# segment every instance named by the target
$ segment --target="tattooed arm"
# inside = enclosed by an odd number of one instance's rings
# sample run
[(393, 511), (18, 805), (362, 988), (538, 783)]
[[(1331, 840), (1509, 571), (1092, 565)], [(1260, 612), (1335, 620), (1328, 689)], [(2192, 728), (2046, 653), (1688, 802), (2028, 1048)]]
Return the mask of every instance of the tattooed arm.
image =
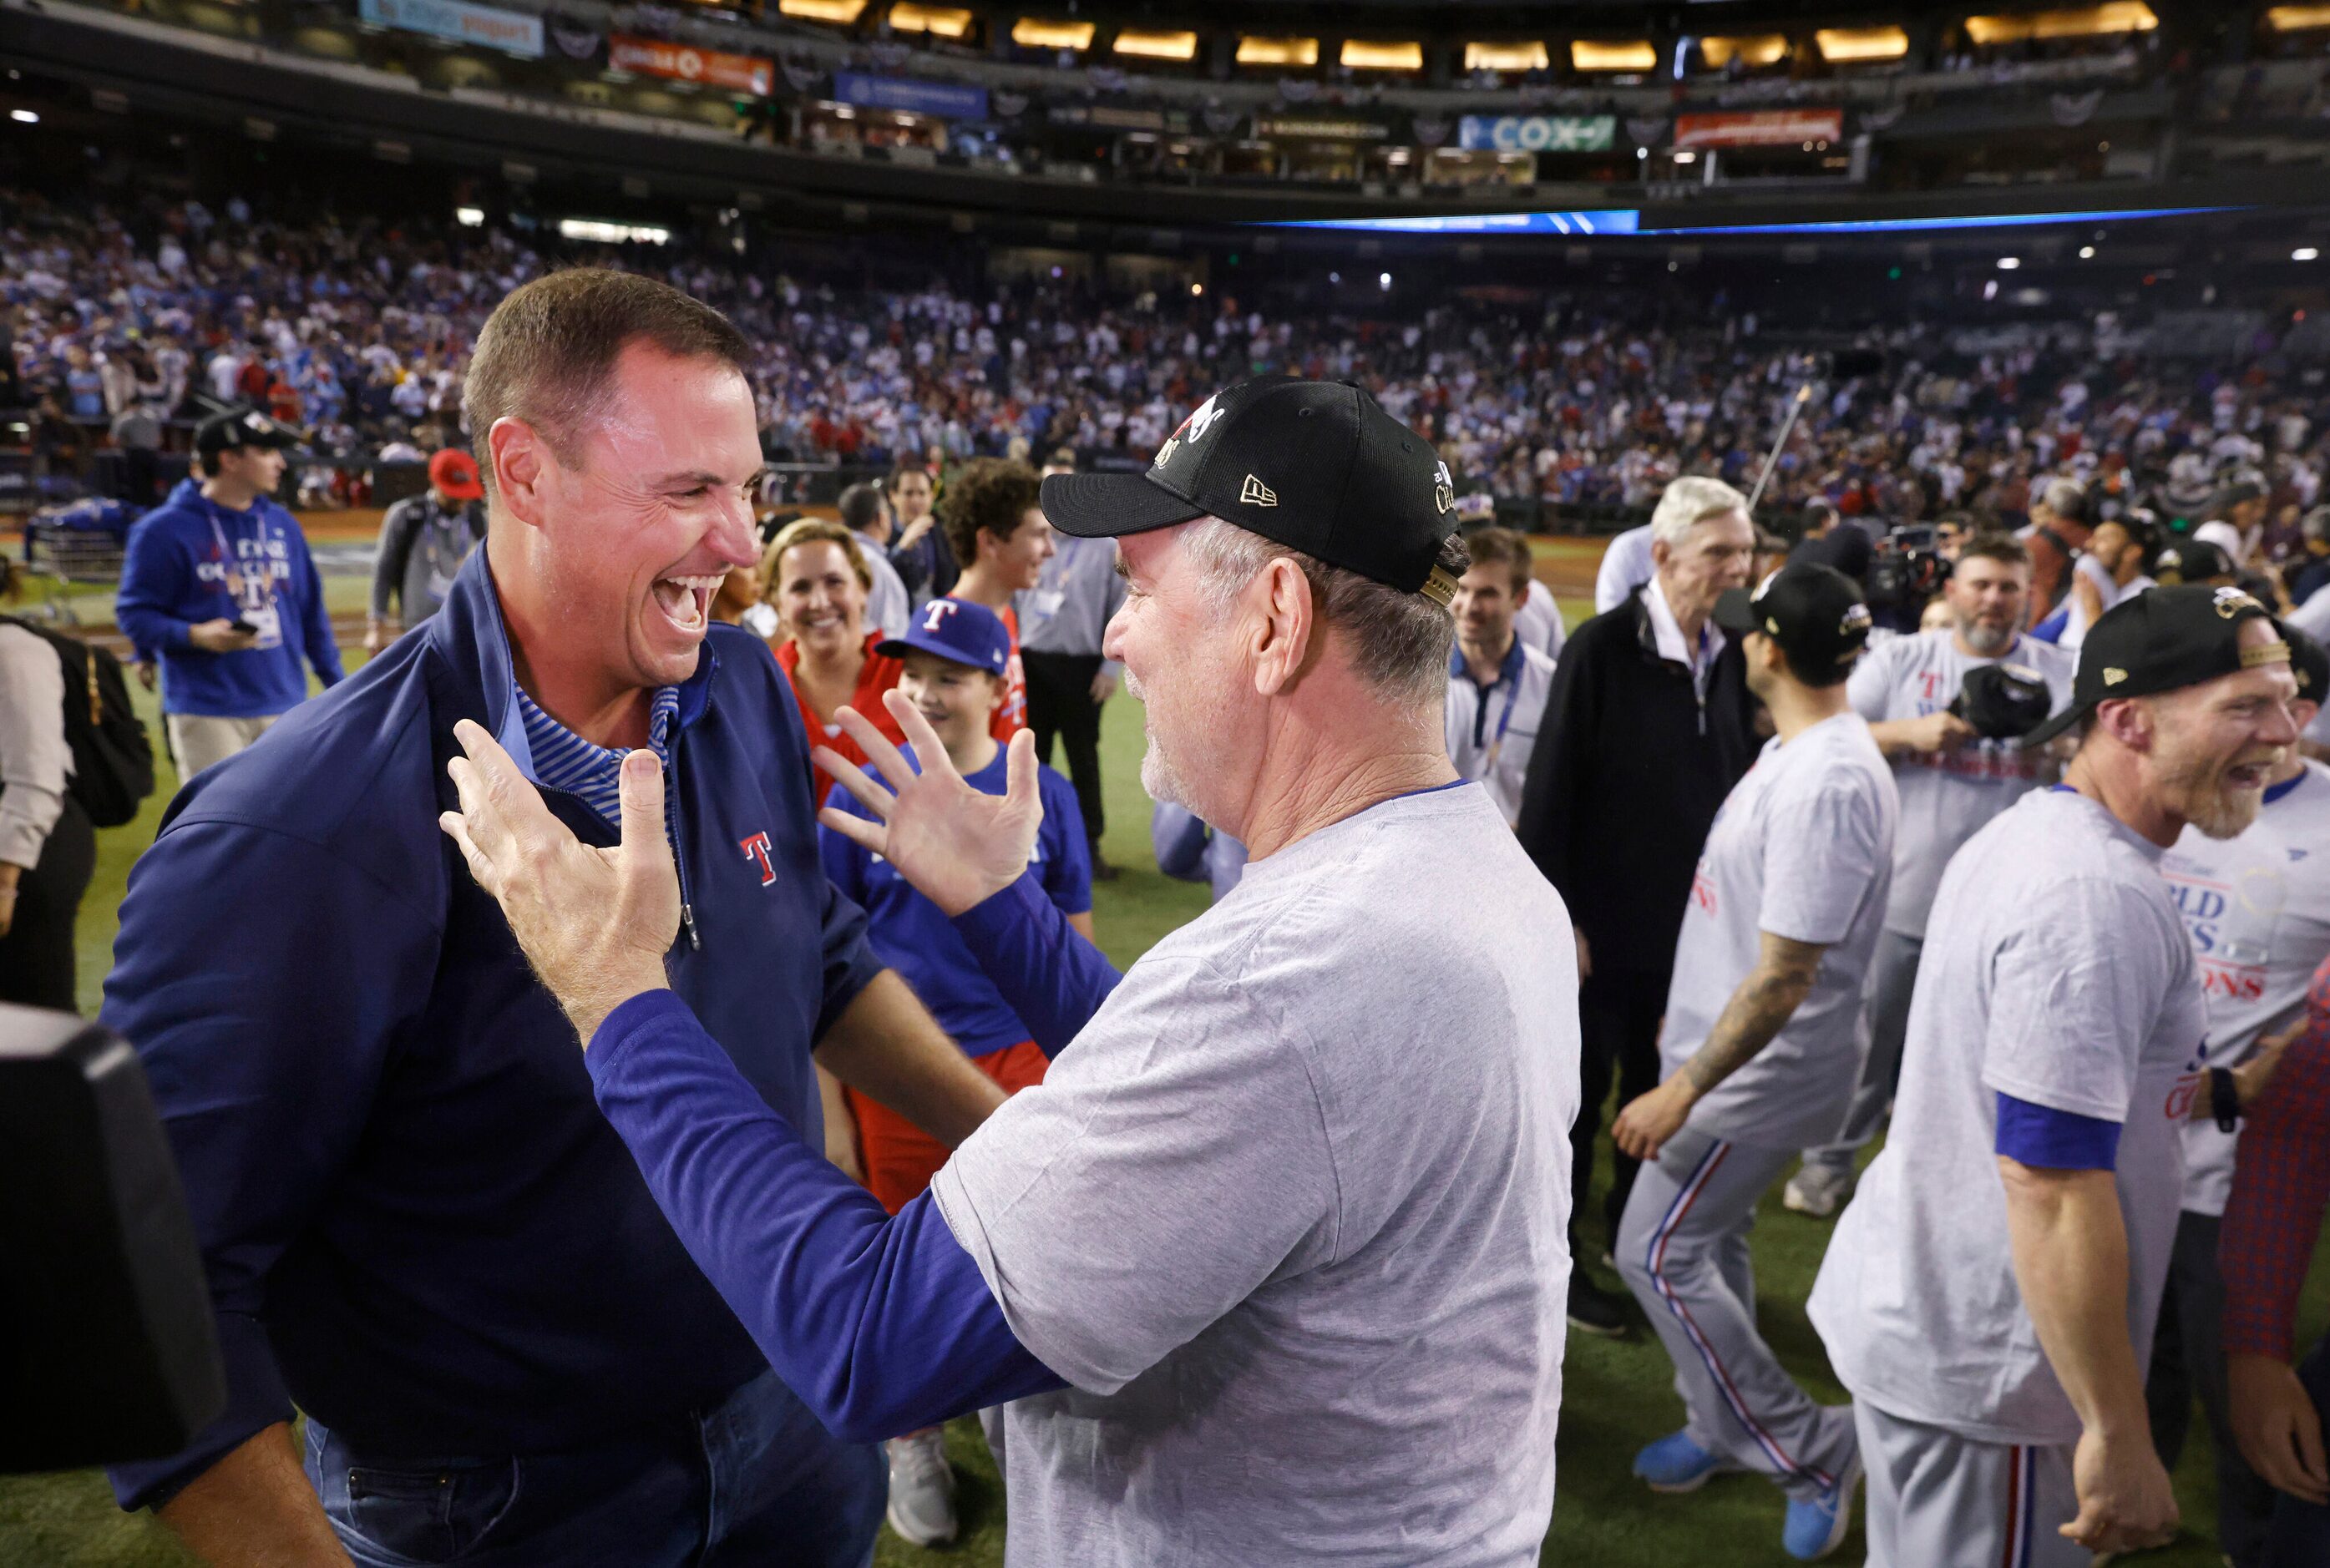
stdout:
[(1762, 932), (1757, 963), (1736, 989), (1707, 1040), (1684, 1066), (1657, 1088), (1624, 1107), (1613, 1130), (1617, 1148), (1631, 1157), (1647, 1160), (1682, 1127), (1691, 1106), (1757, 1054), (1776, 1036), (1808, 995), (1827, 945), (1804, 942)]

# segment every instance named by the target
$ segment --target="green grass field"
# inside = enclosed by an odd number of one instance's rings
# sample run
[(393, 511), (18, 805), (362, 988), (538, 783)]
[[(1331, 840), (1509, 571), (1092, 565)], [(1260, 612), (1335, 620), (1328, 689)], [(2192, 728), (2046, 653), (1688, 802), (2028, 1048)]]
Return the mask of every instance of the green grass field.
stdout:
[[(1637, 1449), (1681, 1424), (1664, 1353), (1644, 1327), (1620, 1341), (1574, 1335), (1569, 1344), (1558, 1451), (1558, 1495), (1545, 1563), (1615, 1568), (1783, 1563), (1779, 1493), (1753, 1477), (1724, 1477), (1688, 1497), (1655, 1497), (1630, 1478), (1627, 1466)], [(151, 1518), (120, 1515), (96, 1472), (0, 1479), (0, 1568), (187, 1568), (194, 1561)], [(1147, 803), (1139, 785), (1139, 708), (1121, 696), (1105, 717), (1103, 750), (1110, 817), (1105, 849), (1124, 874), (1096, 888), (1096, 924), (1103, 945), (1121, 966), (1206, 906), (1206, 890), (1162, 878), (1150, 855)], [(1776, 1193), (1764, 1205), (1754, 1239), (1762, 1327), (1775, 1348), (1817, 1400), (1843, 1401), (1802, 1308), (1831, 1226), (1782, 1210)], [(919, 1552), (886, 1533), (876, 1561), (885, 1568), (988, 1568), (1003, 1561), (1005, 1511), (1001, 1486), (974, 1422), (959, 1422), (949, 1436), (961, 1479), (962, 1539), (946, 1552)], [(85, 1011), (95, 1011), (117, 925), (117, 908), (137, 851), (149, 841), (175, 779), (167, 777), (137, 824), (103, 836), (97, 875), (81, 914), (81, 993)], [(2207, 1568), (2219, 1561), (2211, 1541), (2213, 1498), (2205, 1429), (2198, 1422), (2175, 1479), (2186, 1524), (2175, 1545), (2137, 1560), (2158, 1568)], [(2330, 1271), (2318, 1268), (2307, 1289), (2309, 1334), (2330, 1321)], [(1858, 1529), (1833, 1561), (1857, 1563), (1862, 1549)], [(1586, 1262), (1608, 1288), (1620, 1288), (1607, 1269)], [(1564, 604), (1574, 622), (1581, 607)]]

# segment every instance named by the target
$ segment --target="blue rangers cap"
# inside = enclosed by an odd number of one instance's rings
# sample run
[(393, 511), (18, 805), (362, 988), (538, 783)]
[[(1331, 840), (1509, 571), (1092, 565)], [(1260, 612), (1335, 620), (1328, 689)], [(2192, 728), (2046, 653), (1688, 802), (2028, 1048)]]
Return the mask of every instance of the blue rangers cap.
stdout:
[(929, 601), (914, 612), (905, 635), (883, 640), (874, 651), (882, 656), (901, 657), (908, 651), (924, 652), (998, 675), (1005, 674), (1010, 655), (1010, 638), (1000, 618), (986, 607), (966, 600), (941, 597)]

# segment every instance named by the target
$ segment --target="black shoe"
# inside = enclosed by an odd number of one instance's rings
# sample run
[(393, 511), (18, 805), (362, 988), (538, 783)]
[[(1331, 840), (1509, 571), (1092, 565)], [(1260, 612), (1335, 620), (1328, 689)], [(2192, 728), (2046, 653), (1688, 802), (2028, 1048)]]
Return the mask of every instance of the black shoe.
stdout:
[(1575, 1261), (1568, 1295), (1567, 1318), (1572, 1328), (1605, 1337), (1623, 1337), (1630, 1324), (1623, 1299), (1599, 1288), (1583, 1274)]
[(1094, 882), (1113, 882), (1120, 876), (1119, 869), (1103, 856), (1095, 847), (1092, 855), (1091, 875)]

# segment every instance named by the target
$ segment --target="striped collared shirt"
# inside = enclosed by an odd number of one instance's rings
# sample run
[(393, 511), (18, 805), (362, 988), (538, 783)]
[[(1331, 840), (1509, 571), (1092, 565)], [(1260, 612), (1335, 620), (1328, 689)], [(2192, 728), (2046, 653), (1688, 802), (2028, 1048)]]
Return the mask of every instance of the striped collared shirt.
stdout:
[[(620, 827), (620, 770), (625, 751), (597, 746), (572, 732), (539, 707), (521, 687), (516, 693), (536, 783), (579, 796), (612, 827)], [(649, 744), (668, 771), (671, 763), (669, 742), (678, 707), (678, 687), (667, 685), (655, 691), (650, 712)]]

